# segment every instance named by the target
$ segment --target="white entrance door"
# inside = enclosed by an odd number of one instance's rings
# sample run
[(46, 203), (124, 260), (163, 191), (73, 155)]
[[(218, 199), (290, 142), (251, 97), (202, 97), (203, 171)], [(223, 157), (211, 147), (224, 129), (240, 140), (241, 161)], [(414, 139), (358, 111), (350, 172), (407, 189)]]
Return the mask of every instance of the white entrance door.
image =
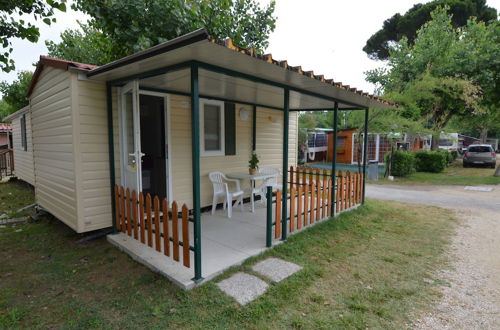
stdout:
[(123, 87), (120, 94), (121, 102), (121, 107), (120, 112), (121, 116), (122, 158), (122, 182), (124, 187), (134, 190), (138, 192), (142, 190), (141, 159), (143, 155), (141, 152), (140, 129), (139, 103), (138, 94), (138, 81), (134, 80)]

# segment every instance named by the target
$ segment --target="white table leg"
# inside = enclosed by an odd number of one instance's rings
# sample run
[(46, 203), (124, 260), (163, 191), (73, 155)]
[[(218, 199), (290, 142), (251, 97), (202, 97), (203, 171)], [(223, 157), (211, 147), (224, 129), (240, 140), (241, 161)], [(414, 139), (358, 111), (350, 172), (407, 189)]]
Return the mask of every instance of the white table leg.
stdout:
[(251, 186), (251, 197), (250, 195), (251, 201), (251, 212), (253, 213), (255, 211), (254, 206), (254, 192), (253, 194), (254, 190), (255, 180), (250, 180)]

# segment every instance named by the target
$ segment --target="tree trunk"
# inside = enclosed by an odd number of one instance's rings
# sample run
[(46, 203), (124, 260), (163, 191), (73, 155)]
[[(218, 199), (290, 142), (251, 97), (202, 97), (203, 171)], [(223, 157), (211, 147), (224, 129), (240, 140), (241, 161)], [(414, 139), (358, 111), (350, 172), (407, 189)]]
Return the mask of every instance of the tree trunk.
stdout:
[(437, 138), (433, 133), (431, 143), (431, 150), (434, 151), (438, 150), (439, 148), (439, 134)]
[(482, 128), (480, 132), (480, 139), (482, 144), (485, 144), (486, 142), (486, 141), (488, 134), (488, 129), (486, 128)]
[(500, 177), (500, 165), (498, 165), (495, 171), (494, 176), (496, 177)]

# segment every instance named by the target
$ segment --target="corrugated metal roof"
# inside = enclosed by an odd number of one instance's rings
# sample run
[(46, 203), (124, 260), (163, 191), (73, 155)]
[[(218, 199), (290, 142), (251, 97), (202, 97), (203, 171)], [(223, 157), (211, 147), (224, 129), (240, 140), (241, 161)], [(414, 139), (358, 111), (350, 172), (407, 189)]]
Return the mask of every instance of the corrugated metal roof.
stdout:
[(0, 123), (0, 132), (11, 132), (12, 130), (12, 125), (7, 123)]

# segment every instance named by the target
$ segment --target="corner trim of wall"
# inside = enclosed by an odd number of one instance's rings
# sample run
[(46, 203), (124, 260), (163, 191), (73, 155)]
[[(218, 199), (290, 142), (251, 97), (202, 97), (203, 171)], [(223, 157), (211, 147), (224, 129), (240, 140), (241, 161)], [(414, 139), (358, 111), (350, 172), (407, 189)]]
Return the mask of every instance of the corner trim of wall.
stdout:
[(75, 196), (77, 215), (76, 224), (77, 232), (84, 232), (84, 225), (80, 222), (84, 219), (83, 212), (83, 204), (82, 195), (79, 190), (81, 189), (82, 185), (81, 157), (80, 150), (80, 134), (79, 119), (78, 86), (78, 76), (76, 72), (69, 72), (70, 86), (71, 109), (72, 127), (73, 137), (72, 141), (73, 145), (73, 154), (75, 182)]

